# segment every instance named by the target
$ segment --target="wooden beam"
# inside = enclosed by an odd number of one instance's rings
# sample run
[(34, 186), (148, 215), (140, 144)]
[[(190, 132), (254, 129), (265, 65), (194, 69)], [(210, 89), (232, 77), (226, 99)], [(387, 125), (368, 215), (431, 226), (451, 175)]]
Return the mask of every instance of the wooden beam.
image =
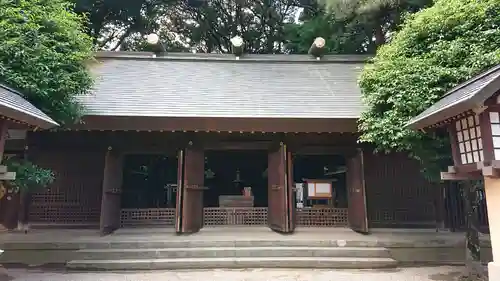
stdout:
[(487, 166), (482, 168), (482, 172), (483, 176), (488, 177), (500, 177), (500, 172), (495, 168), (491, 166)]
[(474, 163), (466, 164), (455, 166), (449, 166), (447, 172), (450, 173), (465, 174), (476, 173), (480, 173), (483, 166), (484, 166), (482, 162), (477, 162), (479, 163)]
[(340, 155), (351, 156), (356, 154), (357, 148), (356, 146), (342, 146), (338, 145), (338, 146), (315, 145), (304, 145), (299, 147), (293, 147), (293, 154), (296, 155)]
[(214, 142), (204, 143), (202, 147), (206, 150), (267, 150), (272, 145), (272, 141), (257, 141), (237, 142), (222, 141), (218, 142)]
[(448, 166), (447, 173), (451, 173), (455, 174), (458, 173), (458, 172), (455, 166)]
[(468, 174), (464, 174), (445, 172), (441, 172), (441, 180), (448, 181), (453, 181), (472, 180), (478, 180), (482, 178), (482, 175), (475, 173)]
[(14, 172), (7, 172), (5, 173), (1, 173), (0, 176), (0, 180), (7, 181), (11, 181), (16, 179), (16, 173)]
[(491, 163), (491, 167), (493, 167), (495, 169), (500, 169), (500, 160), (492, 160)]

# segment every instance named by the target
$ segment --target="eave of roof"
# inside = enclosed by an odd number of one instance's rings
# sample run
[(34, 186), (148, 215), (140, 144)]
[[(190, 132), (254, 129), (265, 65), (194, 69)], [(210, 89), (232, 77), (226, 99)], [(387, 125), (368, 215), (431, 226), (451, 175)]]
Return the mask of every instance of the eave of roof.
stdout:
[(15, 120), (26, 124), (30, 126), (34, 126), (46, 129), (58, 126), (58, 123), (53, 120), (39, 109), (23, 98), (21, 93), (0, 83), (0, 115), (4, 116), (9, 119)]
[(483, 105), (486, 100), (496, 94), (500, 89), (500, 64), (460, 84), (449, 91), (437, 102), (417, 116), (409, 121), (406, 126), (413, 129), (421, 129), (426, 128), (447, 120), (468, 111)]

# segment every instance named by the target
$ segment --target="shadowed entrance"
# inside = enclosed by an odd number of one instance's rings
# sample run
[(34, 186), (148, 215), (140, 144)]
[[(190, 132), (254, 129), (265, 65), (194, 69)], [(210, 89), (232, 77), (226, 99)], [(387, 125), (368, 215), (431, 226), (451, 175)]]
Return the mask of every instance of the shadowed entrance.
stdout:
[(267, 225), (268, 189), (267, 175), (268, 157), (268, 152), (265, 150), (214, 150), (205, 152), (205, 184), (208, 190), (204, 193), (204, 226), (235, 225)]
[(156, 155), (150, 154), (148, 155), (126, 155), (124, 158), (123, 179), (121, 205), (122, 209), (133, 208), (175, 208), (175, 186), (177, 182), (177, 162), (176, 155)]
[(204, 207), (219, 207), (226, 202), (220, 202), (226, 196), (232, 196), (233, 198), (242, 197), (250, 197), (251, 207), (267, 207), (268, 203), (267, 184), (267, 160), (268, 153), (264, 150), (247, 150), (243, 151), (233, 150), (228, 151), (210, 151), (206, 152), (205, 174), (205, 183), (209, 191), (204, 193)]

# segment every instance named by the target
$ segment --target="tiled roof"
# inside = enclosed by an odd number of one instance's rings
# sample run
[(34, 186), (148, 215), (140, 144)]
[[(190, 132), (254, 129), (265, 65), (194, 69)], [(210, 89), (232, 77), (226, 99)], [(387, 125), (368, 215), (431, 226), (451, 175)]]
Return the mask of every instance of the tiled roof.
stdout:
[(500, 65), (498, 65), (485, 72), (459, 85), (451, 90), (440, 100), (420, 114), (408, 122), (407, 126), (417, 129), (424, 128), (435, 124), (453, 117), (483, 104), (488, 98), (492, 96), (500, 90)]
[(98, 55), (99, 62), (92, 67), (97, 79), (93, 94), (79, 97), (87, 111), (86, 115), (99, 116), (205, 117), (300, 118), (358, 118), (363, 108), (357, 80), (367, 57), (347, 56), (327, 56), (318, 62), (309, 56), (295, 55), (247, 55), (238, 60), (232, 55), (190, 54), (172, 54), (162, 57), (151, 58), (151, 54), (139, 53), (107, 53)]
[(29, 125), (36, 126), (42, 128), (49, 128), (54, 127), (59, 125), (56, 122), (44, 113), (22, 97), (20, 93), (0, 83), (0, 114), (8, 118), (19, 121), (25, 123)]

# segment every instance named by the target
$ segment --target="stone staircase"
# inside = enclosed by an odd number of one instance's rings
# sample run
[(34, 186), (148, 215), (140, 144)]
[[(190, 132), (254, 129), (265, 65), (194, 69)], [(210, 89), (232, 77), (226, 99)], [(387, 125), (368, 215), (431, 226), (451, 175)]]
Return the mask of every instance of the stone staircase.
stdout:
[(76, 258), (66, 263), (67, 269), (82, 270), (139, 270), (162, 269), (197, 269), (220, 268), (314, 268), (359, 269), (388, 268), (397, 267), (397, 261), (392, 259), (388, 249), (380, 247), (358, 247), (331, 245), (316, 245), (308, 246), (307, 241), (275, 241), (278, 243), (268, 243), (271, 241), (251, 241), (251, 243), (234, 243), (211, 241), (200, 241), (196, 243), (175, 243), (171, 241), (167, 243), (128, 243), (108, 244), (108, 248), (95, 247), (78, 250), (74, 256)]

